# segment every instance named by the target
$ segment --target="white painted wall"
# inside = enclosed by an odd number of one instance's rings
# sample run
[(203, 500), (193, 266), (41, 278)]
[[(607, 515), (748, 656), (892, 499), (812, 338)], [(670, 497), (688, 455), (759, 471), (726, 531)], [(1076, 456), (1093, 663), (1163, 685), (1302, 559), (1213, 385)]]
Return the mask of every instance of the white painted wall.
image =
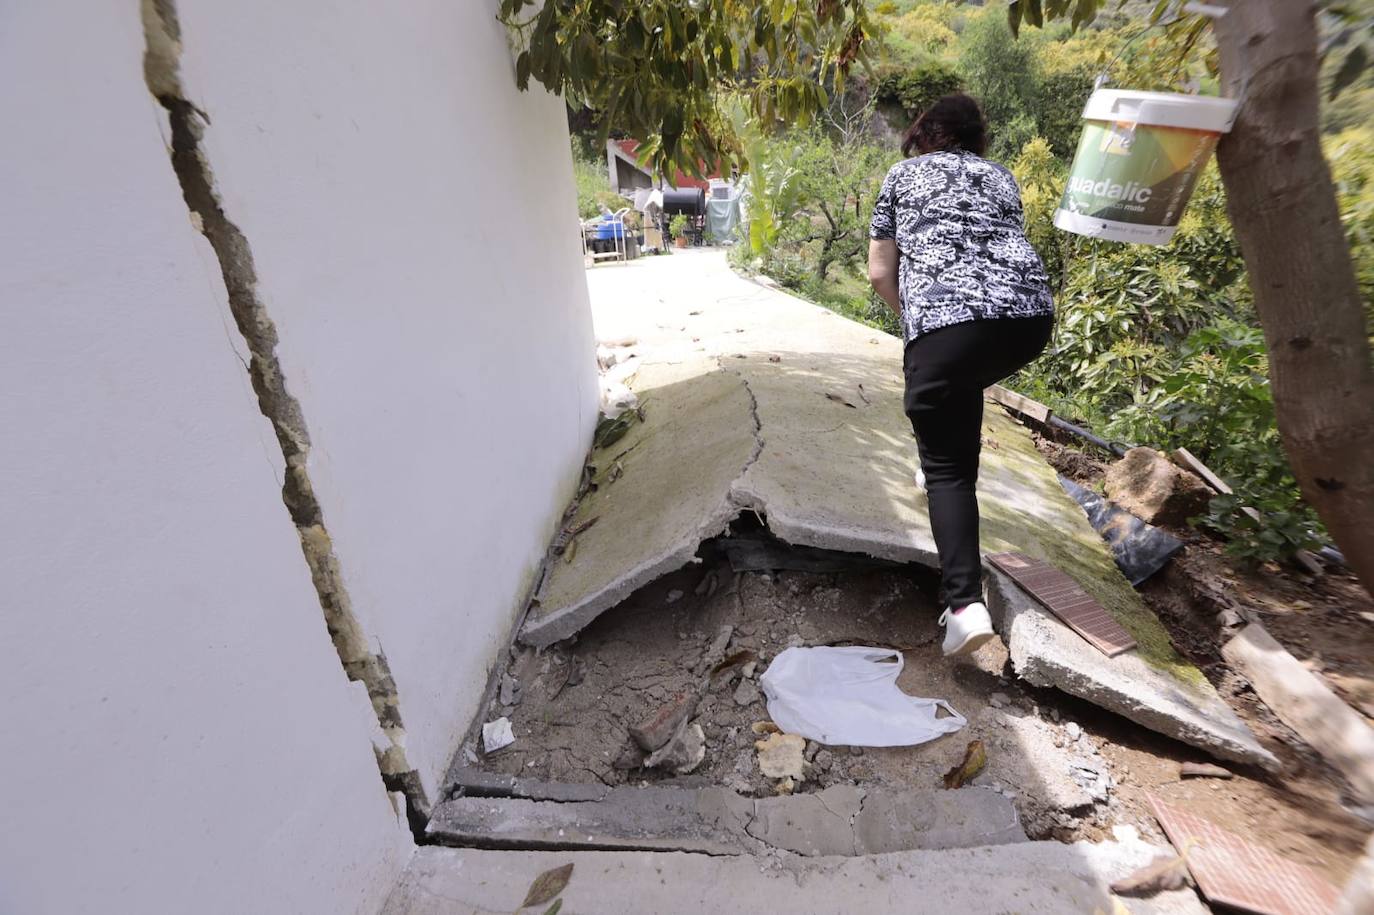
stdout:
[(254, 247), (262, 298), (282, 335), (279, 351), (289, 388), (300, 399), (314, 444), (310, 470), (355, 608), (389, 660), (398, 688), (410, 759), (432, 792), (462, 732), (477, 711), (480, 693), (576, 480), (596, 416), (594, 346), (576, 223), (575, 195), (562, 102), (542, 92), (519, 93), (495, 0), (418, 0), (394, 7), (356, 0), (180, 0), (185, 90), (212, 118), (203, 141), (227, 211)]
[[(167, 156), (165, 115), (143, 87), (138, 2), (70, 7), (27, 0), (0, 11), (0, 169), (7, 191), (0, 212), (0, 430), (0, 589), (6, 661), (0, 667), (0, 912), (375, 912), (413, 846), (382, 786), (371, 747), (377, 726), (359, 686), (345, 681), (280, 494), (281, 454), (251, 392), (216, 261), (190, 222)], [(494, 0), (420, 0), (392, 8), (356, 0), (180, 0), (185, 85), (212, 121), (203, 142), (227, 211), (254, 247), (263, 300), (281, 332), (280, 359), (314, 438), (311, 472), (356, 610), (391, 663), (407, 728), (409, 753), (432, 792), (467, 723), (579, 471), (597, 409), (592, 332), (574, 220), (574, 194), (562, 102), (541, 93), (517, 94)]]
[(6, 187), (0, 217), (0, 614), (0, 696), (0, 913), (333, 913), (374, 911), (412, 847), (380, 782), (368, 735), (375, 723), (345, 680), (279, 494), (280, 454), (258, 410), (237, 352), (214, 257), (191, 226), (162, 141), (163, 113), (145, 90), (140, 68), (143, 42), (136, 2), (71, 5), (29, 0), (0, 10), (0, 171)]

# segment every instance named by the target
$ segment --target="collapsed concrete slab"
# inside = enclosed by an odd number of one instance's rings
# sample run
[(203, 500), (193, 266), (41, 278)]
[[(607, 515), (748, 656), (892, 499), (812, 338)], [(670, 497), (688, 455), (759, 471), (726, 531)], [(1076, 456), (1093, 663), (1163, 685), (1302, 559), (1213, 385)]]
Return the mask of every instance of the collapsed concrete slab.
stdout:
[(600, 614), (646, 583), (691, 561), (702, 541), (721, 533), (739, 511), (729, 498), (730, 486), (757, 453), (753, 400), (739, 375), (718, 369), (713, 361), (694, 360), (681, 365), (646, 365), (640, 369), (635, 385), (646, 421), (634, 424), (625, 437), (593, 454), (596, 488), (585, 497), (566, 527), (572, 530), (596, 519), (552, 562), (520, 633), (522, 642), (541, 647), (571, 636)]
[[(813, 915), (847, 915), (856, 911), (928, 913), (973, 912), (1013, 912), (1029, 915), (1115, 911), (1108, 886), (1169, 851), (1143, 841), (1130, 830), (1121, 830), (1118, 840), (1099, 844), (1042, 842), (947, 850), (919, 850), (873, 856), (801, 858), (783, 853), (721, 857), (701, 854), (573, 851), (499, 851), (421, 846), (386, 905), (385, 915), (445, 915), (457, 911), (503, 912), (516, 910), (538, 875), (572, 863), (571, 878), (559, 897), (563, 913), (652, 912), (667, 915), (698, 915), (702, 912), (804, 912)], [(1129, 910), (1137, 915), (1202, 915), (1208, 910), (1190, 888), (1129, 901)]]
[[(649, 260), (607, 278), (615, 292), (604, 298), (593, 284), (593, 305), (599, 331), (608, 313), (617, 332), (635, 336), (642, 367), (631, 385), (646, 407), (646, 422), (594, 460), (601, 475), (618, 461), (623, 467), (618, 481), (597, 489), (580, 507), (574, 523), (597, 517), (599, 522), (580, 536), (573, 563), (555, 561), (520, 638), (537, 647), (567, 637), (648, 580), (690, 561), (700, 541), (721, 532), (739, 512), (754, 509), (780, 539), (801, 546), (848, 551), (900, 562), (937, 563), (923, 494), (912, 481), (917, 458), (909, 424), (902, 411), (901, 341), (771, 289), (756, 286), (732, 274), (723, 258), (692, 257)], [(1019, 674), (1037, 685), (1052, 686), (1106, 707), (1146, 727), (1233, 760), (1267, 766), (1276, 764), (1198, 671), (1175, 651), (1163, 626), (1118, 570), (1107, 546), (1038, 452), (1027, 430), (991, 404), (986, 414), (979, 499), (984, 553), (1013, 550), (1048, 561), (1072, 576), (1130, 632), (1140, 647), (1109, 661), (1005, 582), (995, 580), (990, 597), (1006, 618), (1002, 631)]]
[(608, 790), (591, 800), (531, 799), (524, 797), (458, 797), (440, 803), (430, 821), (426, 834), (437, 843), (489, 847), (670, 850), (723, 855), (738, 855), (780, 850), (810, 857), (861, 855), (921, 848), (973, 847), (1026, 841), (1012, 801), (993, 790), (971, 787), (955, 791), (902, 792), (835, 785), (815, 793), (754, 799), (723, 788), (622, 787)]
[(1043, 611), (1029, 596), (1001, 574), (992, 571), (989, 592), (993, 614), (1008, 645), (1016, 675), (1034, 685), (1054, 687), (1119, 714), (1136, 723), (1212, 753), (1219, 758), (1260, 766), (1272, 771), (1280, 767), (1277, 758), (1265, 748), (1192, 665), (1160, 665), (1144, 652), (1132, 651), (1109, 659)]

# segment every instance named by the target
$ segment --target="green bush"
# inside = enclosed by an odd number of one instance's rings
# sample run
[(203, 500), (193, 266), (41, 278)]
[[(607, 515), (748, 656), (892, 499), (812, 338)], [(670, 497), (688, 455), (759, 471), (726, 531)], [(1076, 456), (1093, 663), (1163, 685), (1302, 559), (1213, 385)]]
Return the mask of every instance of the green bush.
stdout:
[(1035, 107), (1039, 93), (1040, 77), (1036, 56), (1039, 37), (1023, 34), (1019, 40), (1013, 39), (1006, 21), (1005, 11), (998, 7), (990, 7), (970, 17), (959, 38), (959, 66), (966, 90), (981, 102), (990, 126), (990, 156), (1001, 161), (1011, 159), (1035, 133)]
[(950, 66), (938, 61), (929, 61), (909, 68), (888, 71), (878, 79), (874, 93), (880, 103), (899, 105), (910, 119), (915, 119), (934, 102), (943, 96), (959, 91), (962, 87), (961, 76)]
[(609, 178), (605, 162), (594, 162), (574, 141), (572, 148), (572, 155), (579, 216), (584, 219), (593, 218), (601, 214), (600, 206), (604, 205), (613, 212), (626, 205), (626, 200), (609, 187)]
[(1374, 129), (1366, 126), (1344, 131), (1329, 138), (1325, 146), (1336, 186), (1341, 215), (1351, 247), (1357, 278), (1366, 308), (1366, 333), (1374, 337)]
[[(1081, 238), (1054, 230), (1051, 221), (1068, 170), (1041, 138), (1025, 146), (1012, 167), (1022, 185), (1028, 236), (1042, 253), (1057, 286), (1058, 321), (1051, 351), (1018, 378), (1016, 384), (1062, 413), (1088, 423), (1108, 439), (1169, 449), (1186, 447), (1233, 484), (1237, 497), (1216, 500), (1202, 522), (1229, 537), (1231, 552), (1246, 559), (1275, 559), (1311, 544), (1318, 529), (1312, 512), (1303, 504), (1281, 449), (1268, 382), (1263, 336), (1251, 313), (1240, 252), (1226, 218), (1224, 191), (1214, 166), (1205, 171), (1173, 242), (1166, 246), (1127, 245)], [(1258, 522), (1239, 508), (1249, 506), (1262, 513)]]

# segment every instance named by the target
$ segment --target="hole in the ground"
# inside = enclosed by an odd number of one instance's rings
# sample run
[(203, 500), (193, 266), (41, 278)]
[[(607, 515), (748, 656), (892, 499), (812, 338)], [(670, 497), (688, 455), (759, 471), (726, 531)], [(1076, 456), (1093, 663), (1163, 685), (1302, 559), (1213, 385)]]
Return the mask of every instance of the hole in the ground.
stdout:
[[(1012, 797), (1031, 836), (1071, 838), (1079, 815), (1092, 815), (1097, 799), (1069, 774), (1071, 757), (1091, 768), (1096, 763), (1054, 738), (1060, 727), (1030, 713), (1035, 703), (1004, 676), (1008, 656), (1000, 641), (956, 662), (941, 657), (937, 572), (920, 565), (887, 562), (860, 555), (789, 546), (770, 533), (762, 517), (746, 509), (721, 536), (702, 543), (697, 561), (643, 586), (570, 639), (542, 651), (516, 650), (501, 679), (505, 683), (482, 719), (510, 718), (516, 741), (495, 753), (460, 752), (454, 769), (521, 780), (526, 792), (474, 784), (474, 795), (544, 791), (555, 799), (559, 792), (536, 786), (722, 787), (744, 798), (774, 797), (779, 782), (760, 771), (755, 724), (770, 721), (758, 678), (776, 654), (793, 645), (870, 645), (900, 649), (905, 663), (897, 684), (909, 695), (946, 700), (970, 721), (962, 731), (920, 746), (885, 748), (807, 745), (805, 779), (793, 786), (796, 793), (813, 793), (835, 785), (927, 796), (941, 790), (943, 775), (960, 762), (971, 739), (985, 741), (988, 767), (975, 783)], [(690, 719), (702, 729), (706, 748), (701, 762), (687, 773), (648, 767), (629, 730), (685, 696), (700, 694)], [(1057, 768), (1063, 784), (1046, 785), (1041, 768)], [(452, 779), (445, 795), (465, 793)]]

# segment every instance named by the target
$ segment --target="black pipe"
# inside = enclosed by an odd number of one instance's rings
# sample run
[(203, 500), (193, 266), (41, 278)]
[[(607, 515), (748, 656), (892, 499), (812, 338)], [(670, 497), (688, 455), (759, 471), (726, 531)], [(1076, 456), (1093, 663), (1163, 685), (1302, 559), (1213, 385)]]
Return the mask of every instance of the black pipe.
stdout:
[(1088, 430), (1067, 422), (1056, 415), (1050, 414), (1048, 418), (1049, 424), (1055, 428), (1063, 430), (1075, 435), (1118, 457), (1124, 456), (1128, 448), (1122, 444), (1109, 442), (1097, 436)]

